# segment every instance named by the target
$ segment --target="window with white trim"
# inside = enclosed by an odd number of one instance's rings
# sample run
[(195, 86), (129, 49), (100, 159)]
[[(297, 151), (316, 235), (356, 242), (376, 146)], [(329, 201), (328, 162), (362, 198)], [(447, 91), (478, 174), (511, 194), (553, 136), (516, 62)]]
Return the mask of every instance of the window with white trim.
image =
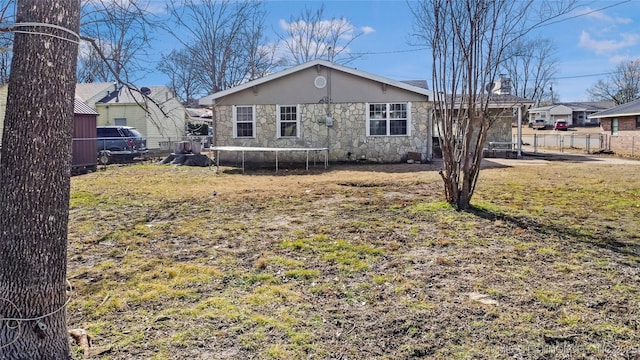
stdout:
[(277, 105), (277, 137), (299, 137), (300, 122), (299, 107), (298, 105)]
[(411, 103), (370, 103), (366, 104), (367, 111), (366, 115), (367, 127), (367, 136), (405, 136), (410, 135), (410, 107)]
[(255, 138), (255, 106), (234, 106), (233, 109), (234, 134), (234, 138)]

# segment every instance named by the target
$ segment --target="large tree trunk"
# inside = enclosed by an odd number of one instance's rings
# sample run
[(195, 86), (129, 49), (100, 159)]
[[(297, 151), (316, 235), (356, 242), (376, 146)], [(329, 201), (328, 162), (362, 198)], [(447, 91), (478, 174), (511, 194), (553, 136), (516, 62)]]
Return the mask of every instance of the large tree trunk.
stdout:
[(80, 0), (20, 0), (17, 5), (14, 50), (10, 75), (0, 166), (0, 359), (70, 359), (70, 352), (66, 324), (66, 262), (71, 140), (78, 45), (78, 39)]

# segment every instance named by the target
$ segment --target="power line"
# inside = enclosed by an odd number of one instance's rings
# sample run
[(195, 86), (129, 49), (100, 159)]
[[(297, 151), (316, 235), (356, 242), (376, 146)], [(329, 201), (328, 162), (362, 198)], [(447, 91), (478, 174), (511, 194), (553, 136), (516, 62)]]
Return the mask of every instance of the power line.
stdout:
[(416, 49), (395, 50), (386, 51), (374, 52), (363, 52), (357, 53), (359, 52), (350, 53), (353, 55), (372, 55), (391, 54), (404, 53), (413, 52), (417, 52), (422, 51), (429, 50), (429, 48), (418, 48)]
[(604, 73), (589, 74), (581, 75), (566, 76), (560, 77), (553, 77), (550, 79), (555, 80), (572, 79), (577, 78), (581, 78), (592, 77), (608, 75), (612, 74), (612, 72), (606, 72)]
[(601, 8), (592, 10), (584, 13), (582, 13), (555, 21), (546, 23), (540, 26), (546, 26), (555, 24), (573, 19), (581, 17), (607, 9), (618, 6), (619, 5), (630, 2), (632, 0), (625, 0)]

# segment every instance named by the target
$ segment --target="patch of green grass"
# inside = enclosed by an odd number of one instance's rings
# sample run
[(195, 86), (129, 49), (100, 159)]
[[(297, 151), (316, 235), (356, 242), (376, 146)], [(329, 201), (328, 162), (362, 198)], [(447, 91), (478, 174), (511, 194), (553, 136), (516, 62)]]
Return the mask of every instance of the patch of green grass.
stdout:
[(429, 214), (436, 213), (442, 211), (452, 211), (453, 207), (447, 202), (442, 201), (440, 202), (425, 202), (417, 203), (407, 207), (407, 211), (412, 214), (419, 215)]
[(292, 270), (289, 270), (284, 273), (285, 277), (290, 278), (301, 280), (311, 280), (315, 278), (319, 277), (320, 273), (318, 270), (308, 269), (296, 269)]
[(536, 290), (535, 293), (537, 300), (541, 302), (545, 306), (553, 308), (566, 304), (565, 295), (557, 291), (545, 290)]
[(277, 285), (279, 284), (271, 284), (267, 285), (262, 285), (254, 289), (252, 293), (245, 296), (244, 298), (249, 304), (261, 306), (268, 306), (272, 304), (286, 304), (295, 302), (300, 298), (301, 294), (298, 292), (291, 289), (291, 285), (287, 284)]

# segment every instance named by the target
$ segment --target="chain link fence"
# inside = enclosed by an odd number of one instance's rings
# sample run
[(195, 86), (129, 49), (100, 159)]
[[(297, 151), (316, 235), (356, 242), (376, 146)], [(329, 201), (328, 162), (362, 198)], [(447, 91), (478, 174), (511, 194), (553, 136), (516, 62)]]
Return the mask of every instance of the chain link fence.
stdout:
[[(599, 152), (611, 152), (622, 155), (629, 155), (633, 157), (640, 157), (640, 135), (614, 136), (607, 134), (585, 133), (555, 133), (550, 134), (522, 134), (523, 147), (535, 153), (542, 152), (584, 152), (589, 154)], [(517, 135), (513, 135), (513, 143), (518, 144)]]

